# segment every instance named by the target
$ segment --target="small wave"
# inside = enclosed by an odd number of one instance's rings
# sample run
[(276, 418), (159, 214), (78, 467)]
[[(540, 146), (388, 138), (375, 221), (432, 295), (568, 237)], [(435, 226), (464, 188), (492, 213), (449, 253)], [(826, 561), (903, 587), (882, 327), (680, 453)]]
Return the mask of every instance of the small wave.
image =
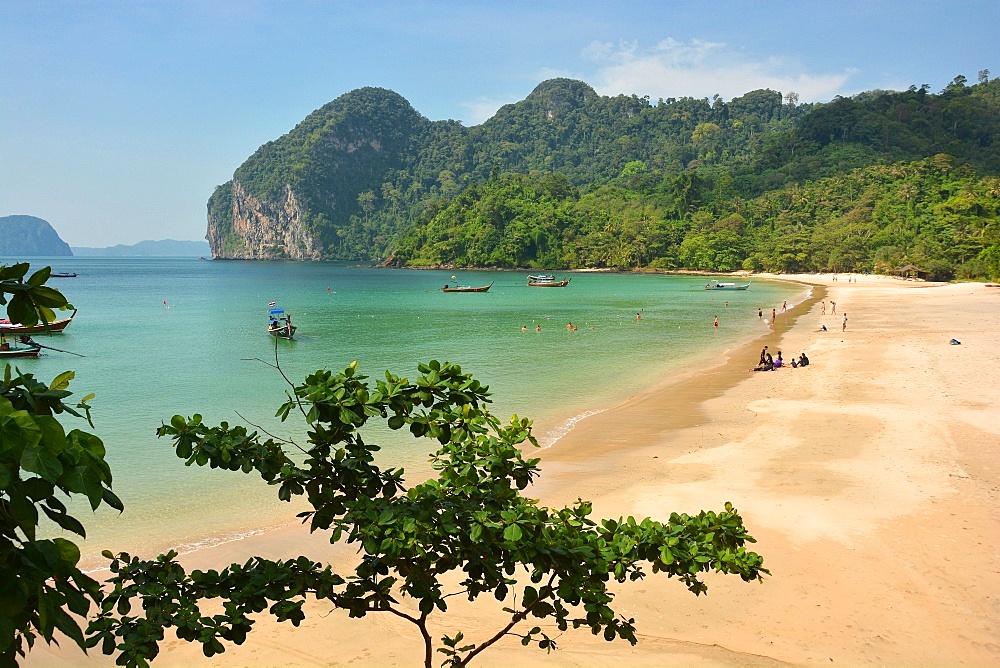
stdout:
[[(173, 550), (179, 555), (190, 554), (201, 550), (208, 549), (262, 535), (298, 523), (290, 521), (267, 526), (229, 532), (224, 534), (211, 536), (178, 544), (162, 549), (161, 554)], [(82, 572), (89, 574), (101, 571), (107, 570), (107, 565), (81, 567)]]
[(605, 412), (608, 409), (594, 409), (579, 414), (566, 419), (563, 423), (541, 438), (539, 439), (540, 449), (547, 449), (551, 447), (568, 433), (581, 421), (589, 417)]

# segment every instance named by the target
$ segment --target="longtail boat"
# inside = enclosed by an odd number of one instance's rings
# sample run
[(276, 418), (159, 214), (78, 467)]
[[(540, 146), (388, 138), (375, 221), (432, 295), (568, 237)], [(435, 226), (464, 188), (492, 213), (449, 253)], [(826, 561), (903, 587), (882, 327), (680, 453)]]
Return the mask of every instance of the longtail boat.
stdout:
[(571, 279), (556, 280), (553, 278), (547, 278), (543, 280), (533, 280), (530, 276), (527, 285), (530, 287), (565, 287), (569, 284)]
[(292, 339), (297, 327), (291, 324), (290, 315), (285, 314), (285, 310), (278, 308), (272, 308), (269, 310), (268, 331), (269, 334), (277, 338)]
[(8, 341), (0, 334), (0, 360), (11, 358), (38, 358), (41, 347), (33, 342), (27, 335), (21, 337), (29, 347), (12, 347)]
[(705, 286), (705, 290), (747, 290), (753, 281), (750, 281), (745, 284), (739, 284), (732, 282), (720, 282), (716, 280), (711, 282)]
[(23, 334), (44, 333), (53, 333), (62, 332), (71, 322), (77, 311), (74, 310), (72, 315), (67, 318), (59, 319), (46, 323), (39, 323), (29, 326), (18, 324), (13, 324), (7, 319), (0, 321), (0, 334), (7, 336), (14, 336)]
[(447, 284), (442, 289), (443, 292), (487, 292), (493, 284), (492, 281), (489, 285), (475, 287), (471, 286), (463, 286), (459, 285), (451, 286)]

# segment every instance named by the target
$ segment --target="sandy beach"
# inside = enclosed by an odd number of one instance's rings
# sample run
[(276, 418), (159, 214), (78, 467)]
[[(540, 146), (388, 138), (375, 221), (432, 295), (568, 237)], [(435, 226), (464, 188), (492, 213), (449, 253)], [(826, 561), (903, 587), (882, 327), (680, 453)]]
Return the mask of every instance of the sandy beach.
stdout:
[[(549, 655), (513, 640), (485, 653), (475, 666), (588, 666), (846, 664), (987, 666), (1000, 664), (1000, 416), (1000, 288), (976, 284), (939, 285), (871, 276), (783, 276), (815, 287), (811, 298), (782, 315), (779, 310), (775, 331), (738, 350), (716, 367), (690, 370), (582, 422), (542, 455), (542, 480), (528, 493), (547, 505), (562, 505), (580, 497), (594, 500), (596, 517), (647, 516), (665, 520), (669, 513), (719, 509), (729, 500), (739, 509), (771, 573), (762, 583), (744, 583), (736, 577), (708, 577), (709, 595), (695, 598), (677, 582), (658, 576), (616, 587), (619, 612), (636, 620), (640, 644), (608, 643), (582, 630), (562, 635), (558, 652)], [(208, 661), (197, 646), (170, 639), (153, 665), (314, 666), (328, 665), (419, 666), (423, 652), (415, 629), (393, 617), (372, 615), (359, 622), (316, 602), (300, 629), (263, 619), (246, 644)], [(189, 567), (218, 568), (251, 556), (343, 559), (324, 541), (298, 526), (184, 556)], [(113, 665), (101, 655), (85, 657), (66, 640), (62, 652), (36, 646), (25, 665)], [(497, 616), (459, 606), (446, 621), (474, 641), (497, 629)], [(764, 373), (749, 372), (764, 344), (790, 361), (805, 350), (812, 364)]]

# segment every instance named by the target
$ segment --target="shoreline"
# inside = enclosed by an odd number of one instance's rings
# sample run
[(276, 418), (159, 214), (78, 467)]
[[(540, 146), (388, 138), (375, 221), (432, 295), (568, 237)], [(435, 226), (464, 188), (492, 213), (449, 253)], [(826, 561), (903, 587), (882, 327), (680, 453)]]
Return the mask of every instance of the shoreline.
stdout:
[[(761, 584), (708, 576), (709, 596), (696, 598), (661, 575), (616, 588), (619, 613), (636, 618), (640, 644), (608, 643), (579, 631), (563, 635), (558, 652), (549, 656), (507, 641), (484, 655), (482, 665), (775, 665), (783, 663), (995, 664), (1000, 661), (1000, 556), (992, 545), (1000, 527), (995, 515), (1000, 479), (994, 451), (1000, 440), (1000, 354), (994, 342), (1000, 323), (1000, 293), (975, 284), (928, 284), (861, 276), (861, 283), (832, 282), (828, 276), (761, 276), (808, 285), (814, 292), (776, 322), (776, 329), (732, 349), (720, 364), (688, 370), (581, 420), (551, 446), (540, 451), (542, 474), (528, 494), (553, 507), (582, 497), (594, 500), (594, 517), (651, 516), (718, 508), (729, 500), (740, 510), (772, 575)], [(417, 638), (408, 626), (384, 619), (349, 620), (316, 605), (300, 630), (262, 618), (247, 643), (211, 660), (212, 665), (412, 664)], [(190, 568), (217, 568), (255, 554), (276, 559), (296, 556), (335, 561), (350, 555), (296, 524), (274, 532), (189, 553), (181, 560)], [(808, 368), (749, 374), (760, 344), (785, 351), (789, 360), (805, 349), (813, 362)], [(85, 657), (67, 642), (58, 659), (38, 645), (25, 665), (111, 665), (104, 656)], [(155, 665), (208, 665), (198, 647), (168, 639)], [(480, 613), (457, 610), (451, 621), (471, 636), (490, 626)], [(818, 314), (820, 302), (839, 301), (837, 316)], [(852, 314), (847, 332), (834, 331), (844, 309)], [(311, 647), (289, 655), (288, 646)], [(966, 345), (947, 346), (953, 336)]]

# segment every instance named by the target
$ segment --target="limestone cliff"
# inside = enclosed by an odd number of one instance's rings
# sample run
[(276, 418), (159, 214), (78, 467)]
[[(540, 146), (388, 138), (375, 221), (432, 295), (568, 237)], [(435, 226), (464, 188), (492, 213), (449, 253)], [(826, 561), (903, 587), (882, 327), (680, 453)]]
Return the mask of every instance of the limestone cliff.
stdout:
[[(289, 133), (262, 146), (236, 170), (231, 181), (217, 188), (208, 202), (208, 238), (214, 257), (240, 259), (361, 259), (380, 257), (396, 233), (398, 221), (387, 221), (378, 211), (393, 211), (400, 220), (404, 194), (392, 185), (394, 179), (408, 168), (416, 170), (415, 148), (432, 125), (395, 92), (374, 88), (363, 88), (348, 93), (310, 114)], [(441, 170), (420, 169), (433, 179)], [(454, 131), (447, 125), (437, 132)]]
[(247, 191), (237, 180), (231, 181), (231, 209), (226, 216), (217, 214), (214, 220), (210, 212), (207, 238), (214, 257), (224, 259), (276, 259), (317, 260), (322, 258), (321, 248), (304, 225), (304, 214), (290, 185), (286, 184), (280, 197), (273, 201), (260, 199)]

